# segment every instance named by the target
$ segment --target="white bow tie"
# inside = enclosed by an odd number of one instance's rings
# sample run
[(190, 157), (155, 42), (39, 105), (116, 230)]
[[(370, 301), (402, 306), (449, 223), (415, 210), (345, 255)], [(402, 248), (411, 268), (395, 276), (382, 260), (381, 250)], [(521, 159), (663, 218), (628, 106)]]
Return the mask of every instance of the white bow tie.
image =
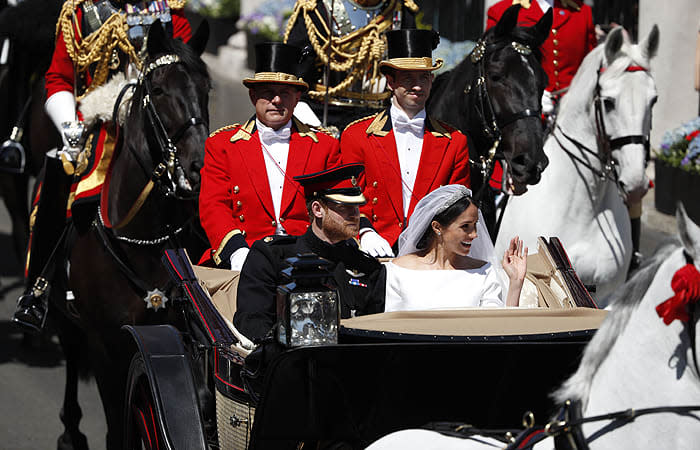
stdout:
[(286, 127), (276, 131), (271, 128), (259, 128), (258, 130), (260, 139), (264, 142), (268, 144), (279, 142), (285, 143), (289, 141), (291, 134), (291, 127)]
[(395, 118), (395, 127), (397, 131), (404, 131), (411, 132), (415, 134), (420, 136), (423, 132), (424, 118), (419, 118), (409, 119), (404, 116), (400, 115)]

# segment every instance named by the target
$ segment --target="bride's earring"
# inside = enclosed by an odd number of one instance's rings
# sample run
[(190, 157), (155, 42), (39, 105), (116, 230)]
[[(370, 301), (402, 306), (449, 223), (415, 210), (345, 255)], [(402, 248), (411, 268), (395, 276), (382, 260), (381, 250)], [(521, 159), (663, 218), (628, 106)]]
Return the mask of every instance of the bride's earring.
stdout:
[(441, 232), (439, 230), (437, 233), (438, 236), (441, 236)]

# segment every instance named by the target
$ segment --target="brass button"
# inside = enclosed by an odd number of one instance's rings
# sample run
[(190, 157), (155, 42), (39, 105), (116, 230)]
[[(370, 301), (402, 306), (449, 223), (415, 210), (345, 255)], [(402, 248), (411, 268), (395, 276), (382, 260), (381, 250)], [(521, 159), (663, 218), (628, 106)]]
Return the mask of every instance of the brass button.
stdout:
[(374, 181), (372, 185), (375, 189), (378, 185), (377, 181)]
[(272, 220), (271, 223), (272, 226), (276, 226), (277, 224), (278, 223), (274, 220)]
[(559, 75), (559, 71), (557, 70), (555, 70), (554, 73), (555, 76), (558, 76)]
[(377, 220), (377, 216), (375, 213), (372, 218), (374, 222), (375, 221)]
[(554, 66), (557, 67), (558, 67), (559, 63), (558, 64), (558, 60), (554, 60), (553, 63)]
[(555, 85), (558, 89), (560, 87), (560, 83), (558, 82), (556, 82)]
[(233, 192), (236, 194), (239, 193), (240, 190), (239, 186), (235, 185), (237, 186), (234, 186)]
[(557, 46), (559, 42), (557, 39), (553, 39), (553, 45)]
[(378, 200), (376, 197), (372, 199), (372, 203), (375, 204), (377, 204)]
[(557, 29), (553, 29), (551, 30), (553, 35), (556, 35), (558, 31)]
[(240, 215), (239, 218), (240, 221), (243, 222), (244, 222), (245, 218), (244, 219), (244, 215)]
[(398, 224), (397, 224), (399, 228), (402, 228), (402, 222), (398, 222)]
[(553, 55), (556, 56), (558, 56), (559, 52), (558, 50), (554, 49), (553, 51)]
[(247, 233), (244, 229), (241, 233), (243, 237), (246, 237)]
[(236, 204), (236, 205), (238, 208), (242, 207), (242, 203), (241, 201), (237, 201)]
[(285, 218), (280, 218), (279, 221), (281, 223), (283, 223), (285, 220)]

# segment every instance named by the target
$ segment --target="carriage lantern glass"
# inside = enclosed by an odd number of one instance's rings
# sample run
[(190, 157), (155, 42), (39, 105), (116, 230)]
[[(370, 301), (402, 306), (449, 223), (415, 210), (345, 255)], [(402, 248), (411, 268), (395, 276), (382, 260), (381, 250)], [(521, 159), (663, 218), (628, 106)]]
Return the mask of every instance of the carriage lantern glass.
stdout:
[(279, 342), (288, 347), (330, 345), (338, 343), (338, 331), (340, 318), (339, 297), (331, 274), (328, 269), (330, 262), (313, 254), (299, 254), (286, 260), (289, 266), (281, 272), (288, 283), (278, 286), (277, 293), (277, 337)]

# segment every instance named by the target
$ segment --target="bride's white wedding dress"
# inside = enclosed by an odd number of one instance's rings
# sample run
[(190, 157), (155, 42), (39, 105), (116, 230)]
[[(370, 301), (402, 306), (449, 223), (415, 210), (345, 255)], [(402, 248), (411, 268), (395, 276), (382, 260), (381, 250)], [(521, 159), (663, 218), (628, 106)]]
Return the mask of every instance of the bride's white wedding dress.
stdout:
[(496, 271), (490, 263), (485, 263), (481, 268), (460, 270), (426, 270), (410, 269), (399, 266), (389, 261), (386, 265), (386, 294), (385, 311), (423, 310), (449, 308), (488, 307), (503, 307), (502, 290)]

